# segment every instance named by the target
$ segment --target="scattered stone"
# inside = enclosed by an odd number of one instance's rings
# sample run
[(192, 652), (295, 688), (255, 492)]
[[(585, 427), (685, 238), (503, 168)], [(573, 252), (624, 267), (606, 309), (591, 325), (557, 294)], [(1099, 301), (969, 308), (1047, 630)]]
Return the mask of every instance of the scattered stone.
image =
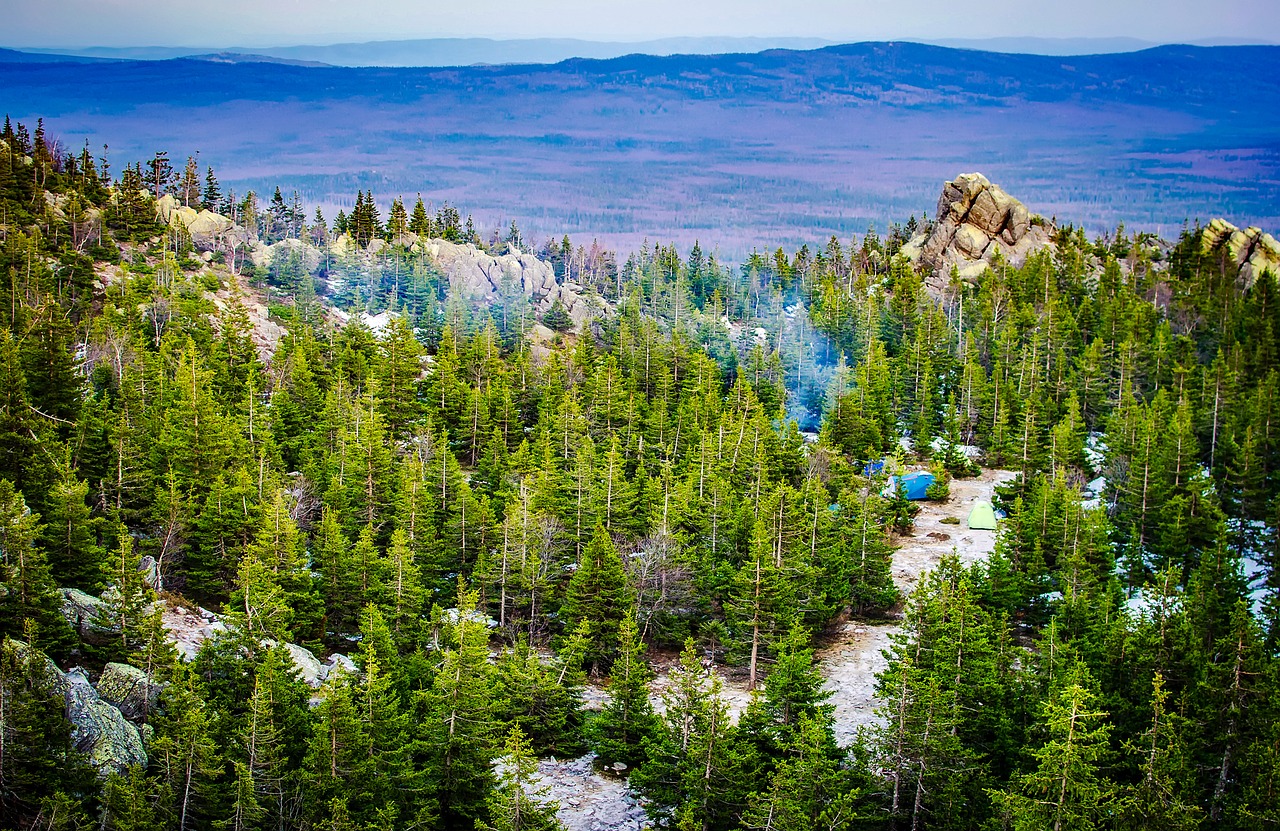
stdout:
[(187, 662), (194, 659), (203, 643), (211, 638), (222, 626), (220, 619), (216, 614), (203, 609), (194, 612), (184, 607), (171, 603), (165, 603), (162, 612), (162, 623), (170, 638), (177, 648), (180, 658)]

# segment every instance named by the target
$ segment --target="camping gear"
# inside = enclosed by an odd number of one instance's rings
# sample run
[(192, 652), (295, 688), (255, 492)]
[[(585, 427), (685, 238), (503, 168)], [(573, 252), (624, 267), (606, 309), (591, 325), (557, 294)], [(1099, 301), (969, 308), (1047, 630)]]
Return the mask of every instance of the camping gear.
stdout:
[(984, 500), (979, 500), (974, 503), (968, 517), (968, 528), (976, 530), (995, 530), (998, 522), (992, 504)]
[(882, 473), (886, 464), (883, 459), (879, 460), (868, 462), (863, 469), (863, 476), (870, 477)]
[(905, 493), (906, 498), (910, 500), (922, 500), (927, 498), (927, 489), (935, 483), (935, 478), (932, 473), (921, 471), (899, 476), (890, 477), (888, 484), (882, 494), (887, 497), (892, 497), (900, 487)]

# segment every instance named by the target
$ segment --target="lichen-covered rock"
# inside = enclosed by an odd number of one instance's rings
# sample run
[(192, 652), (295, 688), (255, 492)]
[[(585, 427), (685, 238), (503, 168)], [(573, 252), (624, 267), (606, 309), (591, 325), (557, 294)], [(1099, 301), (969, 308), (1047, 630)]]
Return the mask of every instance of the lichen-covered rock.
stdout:
[(119, 636), (119, 628), (101, 625), (100, 620), (104, 607), (104, 600), (75, 588), (62, 588), (60, 591), (63, 597), (61, 608), (62, 615), (85, 642), (95, 645), (104, 645)]
[(140, 730), (124, 718), (120, 710), (100, 698), (81, 670), (65, 673), (43, 654), (23, 642), (9, 641), (20, 659), (30, 664), (34, 662), (43, 673), (52, 694), (60, 697), (64, 703), (66, 715), (71, 724), (71, 740), (76, 749), (86, 755), (100, 777), (105, 778), (112, 772), (122, 772), (131, 765), (146, 765), (147, 758)]
[(158, 590), (162, 588), (160, 584), (160, 577), (158, 564), (154, 557), (148, 555), (140, 558), (138, 569), (143, 575), (143, 582), (145, 586), (154, 590)]
[(64, 674), (63, 694), (66, 702), (66, 714), (72, 725), (72, 742), (76, 748), (87, 755), (89, 761), (97, 770), (100, 776), (105, 777), (112, 772), (122, 772), (131, 765), (146, 765), (147, 758), (141, 735), (137, 728), (126, 719), (118, 708), (101, 699), (83, 674)]
[(1021, 266), (1030, 254), (1051, 243), (1050, 229), (1033, 217), (1023, 204), (979, 173), (968, 173), (945, 184), (939, 200), (934, 228), (931, 234), (911, 241), (902, 252), (916, 261), (926, 270), (926, 283), (932, 291), (940, 291), (948, 285), (952, 268), (956, 269), (963, 280), (976, 279), (998, 252), (1009, 265)]
[(163, 688), (161, 684), (153, 680), (142, 670), (129, 664), (113, 663), (106, 664), (96, 686), (97, 693), (101, 699), (117, 707), (126, 718), (133, 721), (144, 720), (152, 711)]
[(1264, 272), (1270, 272), (1275, 277), (1280, 277), (1280, 245), (1270, 234), (1266, 234), (1256, 227), (1241, 229), (1221, 218), (1215, 218), (1206, 227), (1201, 238), (1202, 250), (1207, 253), (1216, 250), (1224, 252), (1236, 264), (1238, 277), (1245, 287), (1250, 287)]

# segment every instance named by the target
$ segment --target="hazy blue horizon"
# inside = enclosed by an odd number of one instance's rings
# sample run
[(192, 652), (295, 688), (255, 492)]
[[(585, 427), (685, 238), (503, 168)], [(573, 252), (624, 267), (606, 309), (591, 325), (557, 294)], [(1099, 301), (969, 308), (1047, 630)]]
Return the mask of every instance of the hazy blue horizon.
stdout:
[(1134, 38), (1155, 43), (1185, 43), (1209, 39), (1272, 43), (1280, 41), (1280, 17), (1267, 0), (1225, 0), (1211, 5), (1195, 0), (1143, 0), (1118, 4), (1110, 0), (1072, 0), (1050, 5), (1013, 6), (1000, 0), (971, 0), (961, 14), (946, 0), (922, 0), (906, 5), (860, 0), (797, 0), (785, 5), (766, 0), (707, 0), (693, 5), (682, 0), (618, 0), (605, 6), (585, 0), (551, 0), (532, 4), (518, 0), (475, 0), (466, 4), (424, 6), (415, 0), (372, 0), (359, 4), (314, 0), (262, 3), (258, 0), (227, 0), (206, 10), (152, 0), (52, 0), (37, 4), (22, 4), (6, 12), (6, 45), (17, 48), (234, 45), (247, 48), (289, 45), (321, 46), (372, 41), (435, 38), (482, 38), (501, 39), (570, 38), (597, 42), (632, 43), (678, 37), (824, 38), (832, 42), (1012, 38)]

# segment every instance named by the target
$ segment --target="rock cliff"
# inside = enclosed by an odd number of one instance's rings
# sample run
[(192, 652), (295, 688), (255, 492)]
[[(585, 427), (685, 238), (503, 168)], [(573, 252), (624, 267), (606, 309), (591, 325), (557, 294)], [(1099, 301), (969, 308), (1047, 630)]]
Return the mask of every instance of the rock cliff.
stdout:
[(939, 199), (934, 229), (927, 237), (919, 237), (904, 248), (903, 253), (914, 259), (926, 270), (928, 286), (935, 291), (942, 290), (949, 283), (951, 268), (956, 268), (962, 280), (974, 280), (985, 270), (998, 251), (1010, 265), (1021, 266), (1032, 252), (1051, 244), (1050, 230), (1043, 220), (1031, 214), (1023, 204), (979, 173), (966, 173), (945, 184)]
[(1257, 227), (1241, 229), (1223, 219), (1218, 218), (1211, 221), (1205, 229), (1201, 239), (1202, 249), (1207, 253), (1217, 249), (1227, 255), (1238, 269), (1238, 277), (1246, 287), (1252, 285), (1267, 270), (1274, 276), (1280, 276), (1280, 244), (1269, 234), (1264, 233)]

